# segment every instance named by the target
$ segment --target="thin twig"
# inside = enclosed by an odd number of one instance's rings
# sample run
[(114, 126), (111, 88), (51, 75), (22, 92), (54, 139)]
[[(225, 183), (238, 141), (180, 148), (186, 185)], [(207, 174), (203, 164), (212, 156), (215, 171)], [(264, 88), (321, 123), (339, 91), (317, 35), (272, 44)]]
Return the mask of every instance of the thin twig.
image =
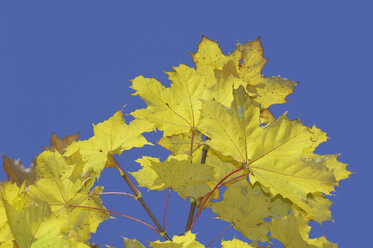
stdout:
[(159, 223), (155, 217), (146, 204), (142, 197), (141, 193), (132, 182), (128, 176), (121, 167), (120, 165), (113, 155), (110, 154), (111, 157), (120, 171), (122, 173), (120, 173), (123, 179), (124, 179), (131, 189), (136, 196), (136, 198), (141, 204), (148, 214), (154, 223), (157, 227), (161, 235), (167, 240), (172, 241), (166, 232)]
[(85, 206), (73, 205), (69, 204), (68, 206), (70, 207), (79, 208), (83, 208), (93, 210), (95, 210), (108, 213), (114, 214), (127, 218), (131, 219), (147, 226), (151, 228), (159, 234), (161, 235), (161, 233), (154, 227), (147, 223), (133, 217), (116, 212), (104, 209), (97, 208), (93, 207)]
[(230, 225), (223, 230), (205, 247), (207, 248), (222, 234), (231, 227), (234, 225), (232, 224)]
[[(197, 202), (195, 199), (192, 203), (191, 203), (186, 226), (185, 231), (186, 232), (190, 229), (193, 219)], [(203, 148), (201, 162), (201, 164), (204, 164), (206, 162), (207, 154), (209, 147), (209, 146), (205, 144)], [(192, 145), (191, 144), (191, 149), (192, 149)], [(191, 143), (193, 143), (192, 141)], [(191, 151), (192, 154), (192, 150)]]
[(192, 202), (191, 203), (190, 208), (188, 216), (187, 223), (185, 230), (186, 233), (190, 228), (191, 223), (192, 223), (195, 211), (197, 201), (195, 200)]

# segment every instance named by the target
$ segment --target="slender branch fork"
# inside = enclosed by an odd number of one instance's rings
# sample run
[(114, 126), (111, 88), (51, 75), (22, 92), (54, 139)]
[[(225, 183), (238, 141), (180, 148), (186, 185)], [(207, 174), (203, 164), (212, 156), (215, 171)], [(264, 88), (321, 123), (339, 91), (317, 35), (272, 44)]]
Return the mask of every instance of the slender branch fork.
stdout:
[(110, 154), (111, 157), (115, 163), (122, 177), (126, 182), (129, 186), (135, 195), (137, 200), (139, 201), (150, 217), (154, 223), (157, 227), (160, 234), (167, 240), (171, 241), (170, 237), (168, 235), (164, 229), (159, 223), (142, 198), (141, 192), (140, 192), (132, 182), (128, 176), (122, 168), (118, 162), (112, 154)]
[[(198, 209), (198, 210), (196, 214), (193, 219), (192, 223), (189, 229), (187, 230), (192, 230), (193, 227), (197, 218), (198, 218), (202, 210), (205, 206), (210, 198), (214, 191), (219, 188), (223, 185), (224, 181), (232, 175), (246, 168), (247, 168), (245, 163), (242, 167), (233, 171), (228, 174), (218, 182), (216, 186), (208, 193), (202, 198), (204, 200)], [(229, 182), (232, 182), (232, 180), (229, 180)], [(241, 177), (237, 177), (236, 179), (240, 178)]]

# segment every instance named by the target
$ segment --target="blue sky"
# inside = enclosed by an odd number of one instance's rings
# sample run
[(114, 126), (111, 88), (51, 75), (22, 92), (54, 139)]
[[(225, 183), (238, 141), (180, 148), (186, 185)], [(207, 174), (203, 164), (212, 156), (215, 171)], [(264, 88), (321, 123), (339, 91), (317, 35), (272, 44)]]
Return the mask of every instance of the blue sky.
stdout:
[[(50, 134), (54, 132), (61, 136), (79, 131), (81, 139), (88, 139), (92, 134), (92, 123), (98, 123), (108, 118), (124, 105), (126, 113), (145, 106), (141, 99), (130, 95), (129, 80), (141, 74), (147, 77), (154, 77), (164, 82), (169, 82), (163, 71), (171, 71), (172, 67), (181, 64), (194, 65), (188, 52), (195, 52), (202, 35), (219, 42), (224, 52), (229, 53), (234, 49), (236, 41), (243, 43), (261, 36), (264, 54), (269, 60), (263, 71), (264, 76), (279, 75), (300, 82), (293, 95), (288, 98), (291, 102), (271, 108), (277, 116), (287, 110), (289, 118), (300, 118), (307, 126), (315, 124), (329, 135), (330, 140), (319, 147), (317, 152), (323, 154), (341, 153), (340, 160), (349, 164), (349, 169), (355, 173), (350, 179), (342, 181), (333, 200), (332, 213), (335, 222), (325, 222), (322, 226), (312, 223), (311, 237), (325, 234), (329, 240), (338, 243), (340, 247), (368, 247), (372, 236), (372, 164), (373, 90), (371, 77), (373, 50), (372, 14), (373, 6), (372, 1), (199, 1), (43, 1), (0, 1), (0, 152), (14, 158), (20, 158), (24, 164), (29, 165), (35, 155), (42, 151), (42, 146), (49, 144)], [(143, 241), (160, 239), (154, 231), (132, 221), (118, 217), (101, 225), (93, 240), (98, 243), (122, 247), (121, 235)], [(169, 208), (167, 227), (171, 236), (183, 232), (189, 204), (182, 201), (176, 194), (172, 193)], [(198, 240), (206, 244), (229, 224), (211, 218), (215, 216), (206, 211), (199, 220), (194, 231), (198, 233)], [(105, 195), (104, 202), (109, 209), (131, 215), (150, 222), (142, 208), (131, 199)], [(142, 154), (165, 157), (165, 152), (150, 147), (125, 153), (121, 160), (125, 168), (134, 171), (139, 167), (132, 161)], [(100, 180), (106, 191), (130, 191), (115, 171), (107, 169)], [(162, 215), (167, 192), (143, 193), (146, 200), (160, 219)], [(232, 238), (237, 232), (230, 230), (223, 235), (226, 240)], [(0, 170), (0, 179), (6, 179), (5, 173)], [(147, 135), (152, 139), (157, 139), (157, 135)]]

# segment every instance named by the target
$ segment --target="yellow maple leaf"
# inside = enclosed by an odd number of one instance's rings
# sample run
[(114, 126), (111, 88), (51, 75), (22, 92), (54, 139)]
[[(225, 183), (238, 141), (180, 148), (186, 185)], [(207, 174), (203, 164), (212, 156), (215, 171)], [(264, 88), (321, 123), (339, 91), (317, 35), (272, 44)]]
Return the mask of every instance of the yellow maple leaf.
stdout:
[(153, 129), (153, 125), (145, 121), (139, 120), (134, 120), (128, 126), (125, 122), (122, 115), (122, 111), (118, 111), (109, 119), (103, 122), (93, 126), (94, 132), (94, 136), (87, 140), (75, 142), (66, 148), (65, 156), (70, 156), (77, 151), (80, 152), (83, 161), (87, 162), (82, 172), (95, 171), (99, 177), (100, 173), (105, 166), (115, 166), (110, 156), (116, 154), (121, 154), (124, 150), (128, 150), (134, 147), (141, 147), (147, 144), (151, 144), (141, 135), (144, 132), (150, 131)]
[(39, 176), (43, 177), (44, 178), (59, 178), (63, 177), (67, 178), (70, 177), (76, 167), (80, 166), (76, 164), (71, 164), (67, 163), (66, 159), (61, 155), (61, 153), (54, 151), (46, 151), (42, 153), (36, 158), (37, 164), (36, 170)]
[[(109, 218), (109, 214), (99, 211), (90, 210), (89, 207), (100, 209), (105, 209), (99, 196), (96, 194), (102, 192), (102, 187), (96, 187), (90, 193), (90, 189), (95, 181), (92, 175), (91, 178), (77, 178), (73, 181), (69, 178), (64, 177), (46, 178), (42, 178), (34, 185), (30, 186), (28, 191), (31, 196), (41, 199), (51, 206), (52, 211), (58, 220), (66, 220), (61, 228), (70, 237), (87, 243), (90, 237), (90, 233), (95, 232), (100, 223)], [(70, 207), (70, 205), (87, 207), (89, 208)]]
[(198, 71), (202, 73), (207, 75), (208, 77), (209, 86), (213, 86), (215, 83), (215, 74), (216, 70), (222, 71), (225, 66), (231, 63), (235, 67), (239, 66), (239, 61), (242, 57), (242, 53), (237, 49), (227, 56), (223, 53), (217, 42), (215, 42), (203, 36), (201, 41), (198, 45), (198, 51), (195, 53), (191, 53), (194, 62)]
[(253, 248), (252, 246), (247, 243), (242, 241), (235, 238), (233, 240), (227, 241), (222, 240), (221, 245), (222, 243), (222, 248)]
[[(242, 87), (235, 91), (235, 97), (233, 102), (231, 108), (227, 108), (216, 101), (208, 101), (204, 103), (203, 112), (204, 118), (201, 124), (201, 130), (208, 134), (213, 139), (206, 142), (224, 155), (233, 157), (237, 161), (244, 163), (248, 162), (252, 154), (249, 153), (253, 150), (249, 148), (254, 147), (256, 142), (255, 138), (261, 132), (259, 119), (260, 111), (259, 107), (255, 105), (245, 93)], [(255, 142), (248, 142), (250, 140), (255, 141)]]
[[(234, 161), (228, 157), (225, 157), (214, 150), (204, 145), (204, 143), (202, 139), (202, 135), (198, 134), (194, 136), (194, 139), (192, 152), (192, 156), (190, 157), (190, 153), (191, 139), (190, 135), (181, 134), (165, 137), (161, 137), (163, 138), (157, 143), (171, 151), (173, 155), (181, 155), (179, 154), (189, 155), (189, 159), (191, 158), (193, 164), (201, 164), (202, 161), (204, 161), (204, 166), (210, 167), (214, 172), (213, 179), (211, 178), (206, 183), (212, 189), (216, 186), (219, 181), (228, 174), (237, 169), (240, 168), (241, 164)], [(248, 173), (248, 170), (243, 170), (235, 174), (236, 176), (240, 176)], [(217, 190), (212, 198), (219, 199), (219, 194)], [(203, 149), (208, 151), (203, 159)]]
[(206, 247), (199, 242), (194, 239), (196, 239), (196, 235), (191, 233), (190, 230), (183, 235), (181, 236), (173, 236), (172, 241), (168, 241), (162, 242), (160, 241), (150, 242), (150, 247), (157, 248), (202, 248)]
[[(190, 155), (191, 145), (191, 134), (178, 134), (180, 135), (175, 135), (163, 137), (157, 142), (158, 144), (172, 152), (173, 155), (177, 155), (184, 154)], [(193, 140), (192, 154), (194, 154), (202, 147), (204, 143), (202, 137), (203, 136), (199, 133), (198, 133), (194, 135)]]
[(145, 246), (141, 244), (138, 240), (134, 239), (130, 239), (123, 237), (124, 247), (127, 248), (145, 248)]
[(41, 247), (55, 247), (57, 248), (68, 247), (89, 248), (89, 246), (83, 243), (73, 239), (66, 239), (61, 230), (65, 220), (56, 218), (52, 213), (47, 203), (36, 199), (31, 202), (21, 210), (18, 210), (4, 199), (3, 200), (5, 209), (6, 209), (8, 223), (18, 248), (27, 248), (32, 247), (36, 248)]
[(308, 213), (310, 217), (319, 222), (326, 220), (331, 220), (329, 216), (324, 219), (319, 218), (320, 212), (314, 209), (307, 196), (310, 193), (321, 192), (327, 194), (334, 190), (334, 186), (337, 185), (337, 181), (332, 170), (328, 168), (325, 164), (314, 159), (305, 159), (303, 156), (303, 150), (314, 145), (324, 139), (325, 133), (315, 127), (311, 129), (313, 133), (311, 134), (308, 127), (304, 126), (298, 120), (290, 121), (284, 114), (275, 122), (263, 129), (264, 133), (262, 137), (258, 137), (256, 141), (256, 149), (249, 164), (249, 168), (252, 173), (250, 179), (253, 183), (257, 181), (269, 188), (273, 195), (280, 194), (294, 202), (298, 206)]
[[(310, 128), (303, 125), (299, 120), (291, 121), (284, 115), (274, 122), (264, 127), (260, 127), (260, 108), (251, 102), (241, 86), (238, 90), (234, 90), (234, 100), (231, 107), (227, 108), (217, 102), (211, 101), (204, 104), (203, 110), (204, 120), (200, 128), (213, 139), (207, 142), (215, 149), (227, 156), (232, 156), (235, 160), (244, 164), (251, 171), (250, 180), (253, 184), (258, 180), (274, 196), (280, 194), (291, 201), (306, 212), (309, 217), (319, 222), (330, 219), (329, 210), (315, 211), (312, 206), (329, 207), (330, 203), (321, 197), (310, 198), (309, 194), (318, 193), (329, 194), (337, 183), (333, 169), (326, 165), (327, 159), (321, 160), (307, 155), (312, 153), (318, 144), (326, 140), (326, 134), (316, 127)], [(346, 169), (341, 167), (340, 171)]]
[(211, 184), (209, 187), (209, 182), (214, 181), (214, 175), (213, 168), (206, 165), (203, 165), (198, 162), (194, 163), (192, 158), (187, 155), (178, 155), (174, 156), (170, 156), (165, 162), (160, 162), (158, 158), (144, 157), (136, 161), (141, 164), (143, 168), (136, 172), (131, 173), (137, 180), (139, 182), (139, 186), (148, 188), (154, 190), (163, 190), (169, 188), (174, 189), (182, 198), (191, 197), (195, 199), (208, 193), (211, 188)]
[(165, 162), (160, 162), (158, 158), (145, 157), (137, 160), (143, 168), (136, 172), (132, 172), (131, 174), (138, 182), (140, 187), (147, 187), (148, 189), (160, 191), (169, 188), (171, 188), (177, 192), (182, 198), (191, 197), (196, 199), (204, 195), (212, 189), (208, 184), (209, 181), (214, 181), (214, 173), (211, 167), (198, 163), (192, 163), (191, 159), (186, 155), (177, 155), (175, 156), (170, 156)]
[(336, 248), (337, 245), (329, 241), (323, 236), (318, 238), (312, 239), (309, 238), (309, 232), (311, 228), (308, 225), (308, 219), (297, 211), (292, 210), (290, 214), (284, 217), (280, 220), (273, 219), (270, 224), (271, 237), (279, 240), (285, 247), (290, 248)]
[(14, 237), (8, 223), (6, 209), (4, 206), (4, 200), (11, 204), (18, 210), (22, 210), (31, 200), (27, 195), (25, 191), (25, 182), (20, 187), (16, 183), (10, 182), (5, 182), (0, 185), (0, 196), (2, 197), (0, 200), (0, 245), (4, 244), (5, 247), (7, 247), (6, 245), (13, 247)]
[(157, 129), (164, 131), (164, 136), (169, 136), (181, 133), (189, 133), (190, 130), (197, 129), (201, 117), (200, 113), (202, 104), (201, 99), (206, 89), (206, 80), (205, 76), (197, 72), (194, 69), (181, 64), (179, 67), (174, 67), (174, 71), (167, 73), (172, 82), (169, 88), (164, 87), (160, 82), (153, 78), (150, 79), (140, 76), (134, 79), (131, 88), (137, 91), (132, 95), (139, 95), (148, 105), (146, 109), (139, 109), (132, 113), (135, 118), (146, 119), (156, 124)]
[(234, 228), (242, 233), (246, 237), (252, 240), (264, 242), (268, 240), (267, 234), (269, 230), (268, 224), (264, 219), (269, 216), (269, 211), (270, 197), (266, 196), (264, 192), (261, 189), (259, 185), (252, 186), (246, 181), (241, 181), (240, 183), (236, 183), (232, 185), (227, 186), (227, 190), (223, 193), (223, 200), (219, 202), (215, 202), (211, 203), (211, 210), (219, 216), (222, 220), (232, 223)]
[(239, 44), (237, 45), (235, 50), (229, 55), (224, 55), (217, 42), (212, 41), (205, 37), (203, 37), (198, 47), (198, 51), (192, 55), (197, 68), (197, 71), (206, 74), (209, 79), (210, 85), (214, 85), (217, 73), (227, 77), (231, 75), (242, 80), (242, 84), (250, 95), (255, 97), (256, 102), (260, 104), (262, 109), (266, 109), (274, 104), (280, 104), (286, 102), (286, 96), (292, 93), (294, 88), (298, 84), (290, 80), (282, 78), (278, 76), (272, 77), (263, 77), (261, 72), (267, 60), (267, 59), (263, 57), (263, 49), (260, 43), (260, 38), (254, 41), (250, 41), (243, 45)]

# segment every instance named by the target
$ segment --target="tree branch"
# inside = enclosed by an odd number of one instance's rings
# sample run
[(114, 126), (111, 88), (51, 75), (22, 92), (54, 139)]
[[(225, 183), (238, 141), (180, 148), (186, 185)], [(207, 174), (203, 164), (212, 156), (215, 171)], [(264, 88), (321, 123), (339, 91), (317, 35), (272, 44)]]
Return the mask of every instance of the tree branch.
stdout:
[(142, 197), (141, 193), (132, 182), (128, 176), (121, 167), (119, 163), (117, 161), (114, 156), (110, 154), (111, 157), (115, 163), (118, 168), (123, 179), (124, 179), (131, 189), (136, 196), (136, 198), (141, 204), (148, 214), (154, 223), (157, 227), (161, 235), (162, 236), (167, 240), (171, 241), (170, 237), (168, 236), (166, 232), (163, 228), (159, 223), (151, 211), (146, 204)]

